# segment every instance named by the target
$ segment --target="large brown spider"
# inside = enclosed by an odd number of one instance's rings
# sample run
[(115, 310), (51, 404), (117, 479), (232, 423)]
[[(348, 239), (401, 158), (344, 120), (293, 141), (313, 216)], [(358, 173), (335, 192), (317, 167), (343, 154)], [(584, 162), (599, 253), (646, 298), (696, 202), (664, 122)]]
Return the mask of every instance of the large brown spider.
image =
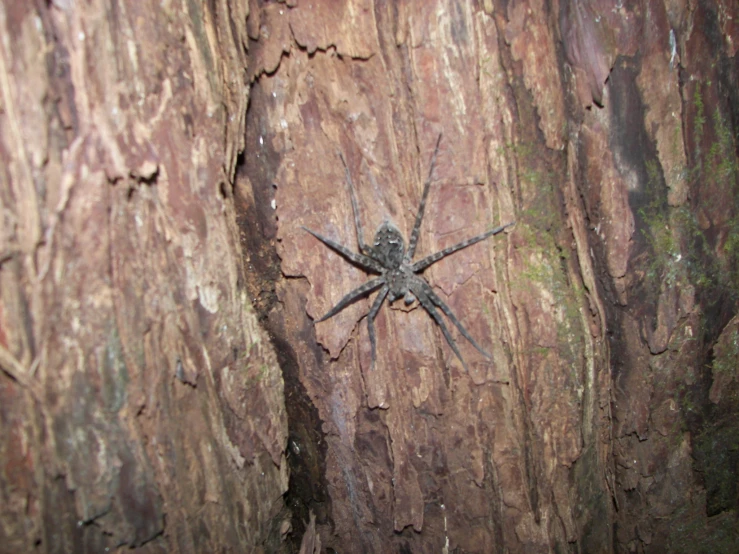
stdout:
[(343, 297), (331, 310), (317, 321), (325, 321), (355, 301), (375, 290), (381, 288), (367, 315), (368, 332), (371, 345), (371, 369), (376, 361), (376, 344), (374, 321), (387, 295), (391, 303), (402, 297), (406, 305), (411, 305), (416, 298), (438, 325), (448, 343), (467, 371), (467, 366), (453, 338), (436, 308), (440, 309), (452, 322), (466, 339), (482, 354), (490, 360), (490, 355), (481, 348), (420, 273), (432, 264), (453, 253), (499, 233), (514, 223), (503, 225), (444, 249), (412, 263), (441, 138), (439, 134), (431, 160), (430, 167), (407, 250), (402, 235), (392, 223), (385, 221), (379, 228), (375, 236), (373, 247), (364, 243), (357, 202), (351, 176), (343, 155), (338, 153), (345, 168), (346, 179), (349, 186), (359, 249), (359, 253), (352, 252), (344, 246), (304, 227), (306, 231), (354, 264), (368, 272), (379, 274)]

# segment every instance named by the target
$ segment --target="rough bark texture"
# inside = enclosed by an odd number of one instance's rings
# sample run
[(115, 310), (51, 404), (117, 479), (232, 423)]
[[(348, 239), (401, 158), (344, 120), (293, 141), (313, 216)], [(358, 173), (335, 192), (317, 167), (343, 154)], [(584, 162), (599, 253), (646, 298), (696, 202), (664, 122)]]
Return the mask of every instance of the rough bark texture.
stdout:
[[(323, 545), (355, 551), (470, 552), (731, 550), (737, 547), (736, 355), (737, 240), (737, 6), (735, 2), (567, 2), (368, 2), (253, 5), (250, 21), (252, 91), (247, 146), (243, 178), (254, 211), (264, 216), (258, 252), (268, 275), (259, 286), (271, 332), (290, 347), (298, 383), (286, 409), (305, 414), (301, 393), (316, 407), (324, 436), (312, 445), (300, 443), (317, 416), (290, 418), (294, 475), (325, 475), (306, 489), (290, 488), (294, 506), (314, 510)], [(364, 318), (372, 300), (358, 302), (324, 323), (310, 324), (368, 277), (304, 232), (303, 225), (357, 250), (350, 198), (337, 151), (344, 153), (357, 188), (366, 239), (387, 218), (409, 236), (436, 136), (444, 134), (418, 253), (427, 254), (495, 225), (516, 219), (513, 231), (460, 252), (425, 273), (469, 330), (495, 358), (489, 363), (458, 337), (471, 369), (467, 375), (424, 310), (383, 308), (378, 319), (378, 367), (369, 370), (369, 345)], [(268, 290), (278, 264), (285, 277)]]
[[(739, 315), (739, 140), (739, 7), (735, 0), (611, 2), (378, 1), (197, 2), (5, 2), (0, 3), (0, 368), (0, 551), (80, 552), (133, 547), (143, 551), (460, 552), (739, 552)], [(321, 324), (317, 319), (368, 277), (301, 229), (303, 225), (357, 250), (354, 219), (339, 152), (344, 154), (356, 186), (366, 241), (388, 219), (409, 237), (436, 138), (442, 138), (416, 259), (504, 222), (517, 221), (511, 230), (443, 259), (424, 275), (493, 359), (488, 361), (452, 330), (471, 369), (466, 373), (432, 320), (419, 306), (384, 305), (377, 319), (378, 361), (372, 371), (363, 299)]]
[(0, 375), (0, 415), (2, 422), (0, 489), (0, 552), (102, 552), (121, 546), (152, 552), (208, 552), (249, 550), (265, 542), (272, 531), (277, 545), (288, 472), (284, 452), (287, 431), (281, 374), (272, 348), (246, 295), (230, 180), (243, 143), (246, 106), (246, 6), (228, 2), (8, 2), (0, 3), (0, 37), (2, 256), (0, 271), (0, 341), (4, 374)]

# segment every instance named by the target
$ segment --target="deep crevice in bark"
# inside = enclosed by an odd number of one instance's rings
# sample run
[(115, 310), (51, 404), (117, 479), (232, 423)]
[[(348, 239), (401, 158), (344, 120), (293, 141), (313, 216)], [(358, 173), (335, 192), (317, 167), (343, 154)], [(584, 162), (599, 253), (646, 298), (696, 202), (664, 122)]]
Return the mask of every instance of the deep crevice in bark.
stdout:
[[(285, 330), (285, 315), (276, 290), (279, 281), (284, 280), (276, 247), (276, 220), (274, 207), (275, 173), (280, 161), (279, 154), (271, 148), (271, 132), (266, 120), (265, 102), (270, 102), (270, 98), (263, 95), (258, 80), (252, 84), (246, 126), (246, 151), (260, 153), (246, 158), (241, 157), (237, 169), (235, 200), (237, 219), (243, 245), (246, 284), (250, 297), (277, 355), (283, 373), (288, 429), (287, 460), (290, 470), (289, 488), (284, 497), (285, 505), (291, 512), (292, 529), (285, 545), (288, 552), (298, 552), (311, 511), (316, 517), (316, 523), (320, 525), (332, 524), (330, 520), (330, 500), (325, 479), (326, 443), (323, 436), (321, 420), (300, 379), (299, 361)], [(323, 354), (312, 333), (304, 339), (305, 344), (313, 344), (314, 355), (321, 361)]]

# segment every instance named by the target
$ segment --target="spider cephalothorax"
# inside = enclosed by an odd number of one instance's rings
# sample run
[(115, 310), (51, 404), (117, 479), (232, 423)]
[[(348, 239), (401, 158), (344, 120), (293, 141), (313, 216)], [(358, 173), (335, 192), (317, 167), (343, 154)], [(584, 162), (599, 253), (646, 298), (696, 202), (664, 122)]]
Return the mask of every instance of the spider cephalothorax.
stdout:
[(371, 362), (373, 367), (376, 359), (376, 344), (374, 321), (385, 298), (389, 297), (390, 303), (402, 298), (407, 306), (417, 300), (438, 325), (448, 343), (467, 371), (467, 366), (437, 308), (447, 316), (467, 340), (486, 357), (490, 358), (489, 354), (482, 349), (457, 319), (449, 308), (433, 290), (420, 273), (434, 263), (455, 252), (501, 232), (515, 222), (500, 226), (412, 263), (440, 141), (440, 134), (431, 160), (429, 172), (407, 249), (401, 233), (395, 226), (386, 221), (381, 225), (376, 234), (371, 247), (364, 242), (356, 197), (349, 170), (343, 157), (339, 154), (344, 165), (347, 182), (349, 186), (359, 249), (359, 253), (352, 252), (342, 245), (304, 227), (306, 231), (353, 263), (365, 270), (379, 275), (344, 296), (331, 310), (317, 321), (323, 321), (331, 317), (353, 302), (379, 288), (378, 293), (367, 316), (368, 331), (371, 347)]

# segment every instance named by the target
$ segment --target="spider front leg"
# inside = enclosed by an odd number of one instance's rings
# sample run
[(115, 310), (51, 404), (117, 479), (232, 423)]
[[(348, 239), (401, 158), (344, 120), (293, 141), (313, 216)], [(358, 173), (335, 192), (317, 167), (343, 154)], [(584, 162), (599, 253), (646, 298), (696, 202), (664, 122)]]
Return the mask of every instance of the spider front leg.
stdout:
[(313, 231), (304, 226), (302, 228), (316, 238), (351, 262), (365, 270), (376, 273), (382, 273), (383, 269), (381, 265), (373, 259), (363, 254), (353, 252), (344, 246)]
[(425, 183), (420, 204), (416, 216), (414, 225), (409, 242), (408, 248), (405, 255), (404, 260), (408, 264), (413, 258), (419, 235), (421, 225), (424, 213), (435, 163), (438, 152), (442, 134), (439, 134), (436, 144), (434, 152), (431, 159), (428, 177)]
[(345, 175), (349, 188), (353, 212), (359, 250), (362, 254), (369, 255), (372, 251), (370, 247), (364, 242), (363, 233), (359, 212), (358, 203), (350, 172), (342, 153), (339, 151), (339, 155), (345, 170)]
[(459, 250), (466, 248), (491, 236), (496, 235), (515, 223), (516, 221), (500, 226), (481, 234), (451, 246), (428, 256), (412, 264), (411, 269), (415, 273), (422, 271), (431, 265), (445, 257)]

